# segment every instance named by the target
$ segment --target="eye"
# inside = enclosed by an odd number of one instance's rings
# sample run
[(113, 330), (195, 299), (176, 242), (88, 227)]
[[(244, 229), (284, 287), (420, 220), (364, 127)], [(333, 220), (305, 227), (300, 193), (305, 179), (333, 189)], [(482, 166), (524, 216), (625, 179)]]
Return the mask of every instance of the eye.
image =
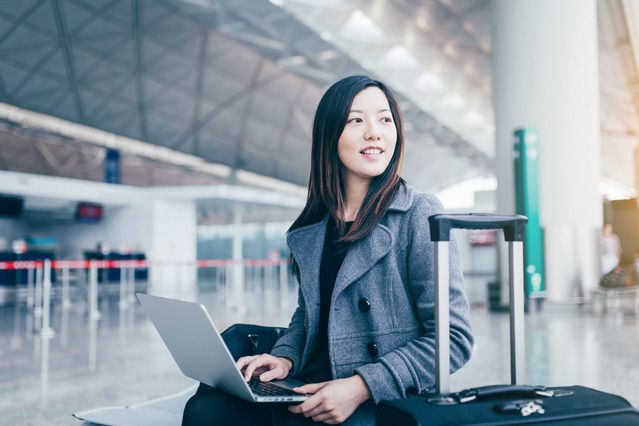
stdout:
[(364, 121), (362, 119), (358, 117), (354, 117), (347, 121), (349, 123), (360, 123)]
[(383, 117), (382, 120), (385, 123), (392, 123), (393, 121), (391, 117)]

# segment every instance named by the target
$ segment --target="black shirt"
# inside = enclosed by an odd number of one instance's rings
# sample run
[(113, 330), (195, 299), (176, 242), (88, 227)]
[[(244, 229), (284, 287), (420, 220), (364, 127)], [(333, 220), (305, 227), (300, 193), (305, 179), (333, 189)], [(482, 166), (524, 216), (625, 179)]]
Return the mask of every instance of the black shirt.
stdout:
[[(336, 245), (335, 242), (340, 236), (334, 219), (330, 216), (328, 221), (320, 268), (320, 316), (319, 327), (315, 350), (308, 363), (298, 375), (299, 378), (310, 383), (314, 383), (332, 380), (331, 374), (330, 363), (328, 351), (328, 320), (330, 309), (331, 299), (337, 275), (345, 257), (347, 252), (347, 246), (343, 245)], [(346, 222), (346, 228), (345, 232), (348, 232), (353, 222)]]

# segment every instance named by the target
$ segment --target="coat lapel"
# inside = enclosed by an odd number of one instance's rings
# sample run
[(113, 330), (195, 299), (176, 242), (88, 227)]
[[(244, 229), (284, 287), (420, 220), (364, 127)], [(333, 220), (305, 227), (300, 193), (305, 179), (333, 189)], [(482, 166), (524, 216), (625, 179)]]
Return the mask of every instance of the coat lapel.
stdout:
[(394, 240), (392, 233), (387, 227), (381, 224), (377, 224), (367, 236), (353, 244), (349, 249), (346, 255), (336, 278), (335, 286), (333, 291), (332, 300), (334, 301), (337, 296), (352, 283), (356, 281), (368, 271), (391, 250)]
[[(349, 249), (346, 255), (343, 263), (337, 275), (332, 297), (332, 303), (339, 294), (351, 284), (360, 278), (367, 272), (390, 251), (394, 243), (394, 237), (391, 230), (379, 222), (366, 237), (352, 245)], [(412, 204), (413, 200), (414, 192), (412, 188), (406, 184), (402, 183), (388, 208), (388, 212), (406, 212)]]

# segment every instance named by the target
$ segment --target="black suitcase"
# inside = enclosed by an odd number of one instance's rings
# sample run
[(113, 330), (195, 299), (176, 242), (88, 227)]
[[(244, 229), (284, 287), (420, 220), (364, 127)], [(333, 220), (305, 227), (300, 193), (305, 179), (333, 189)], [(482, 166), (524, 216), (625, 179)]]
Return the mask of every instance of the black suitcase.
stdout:
[[(430, 217), (431, 240), (435, 242), (436, 288), (436, 392), (404, 399), (380, 402), (377, 407), (376, 426), (433, 425), (508, 425), (531, 424), (556, 425), (603, 425), (608, 426), (639, 425), (639, 413), (622, 397), (579, 386), (551, 387), (525, 385), (524, 368), (525, 364), (524, 331), (523, 236), (527, 218), (523, 216), (499, 216), (479, 214), (455, 215), (439, 214)], [(505, 238), (508, 243), (510, 275), (510, 348), (511, 384), (478, 387), (451, 394), (449, 371), (450, 365), (448, 247), (450, 232), (453, 228), (470, 229), (503, 229)]]

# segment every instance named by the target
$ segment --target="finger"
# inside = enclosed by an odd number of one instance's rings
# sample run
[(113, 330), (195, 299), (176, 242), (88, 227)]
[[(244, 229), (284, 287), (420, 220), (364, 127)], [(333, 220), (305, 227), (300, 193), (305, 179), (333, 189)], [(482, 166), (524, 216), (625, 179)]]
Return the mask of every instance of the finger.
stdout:
[(238, 359), (238, 360), (236, 363), (236, 365), (240, 371), (248, 364), (254, 359), (258, 357), (256, 356), (246, 356)]
[(258, 368), (262, 366), (262, 360), (259, 358), (252, 361), (248, 364), (244, 373), (244, 377), (246, 381), (249, 381), (252, 377), (254, 371)]
[(308, 417), (314, 417), (332, 413), (333, 410), (327, 407), (326, 401), (325, 401), (316, 407), (310, 410), (305, 413)]
[(289, 407), (289, 411), (294, 413), (303, 414), (307, 417), (306, 413), (311, 410), (318, 406), (318, 405), (322, 403), (323, 399), (320, 395), (314, 395), (306, 400), (301, 404)]
[(271, 358), (273, 357), (261, 355), (250, 364), (245, 373), (245, 377), (248, 377), (247, 381), (254, 376), (257, 376), (263, 373), (271, 370), (278, 366), (275, 359)]
[(328, 384), (330, 382), (323, 382), (319, 383), (314, 383), (308, 384), (298, 387), (293, 388), (294, 391), (299, 393), (306, 394), (313, 394), (317, 392)]
[(281, 367), (277, 367), (260, 375), (260, 379), (262, 382), (266, 382), (280, 377), (282, 376), (284, 372)]
[(329, 422), (332, 420), (334, 421), (334, 415), (328, 412), (326, 412), (312, 417), (313, 422), (324, 422), (330, 424), (337, 424), (336, 422), (332, 423)]

